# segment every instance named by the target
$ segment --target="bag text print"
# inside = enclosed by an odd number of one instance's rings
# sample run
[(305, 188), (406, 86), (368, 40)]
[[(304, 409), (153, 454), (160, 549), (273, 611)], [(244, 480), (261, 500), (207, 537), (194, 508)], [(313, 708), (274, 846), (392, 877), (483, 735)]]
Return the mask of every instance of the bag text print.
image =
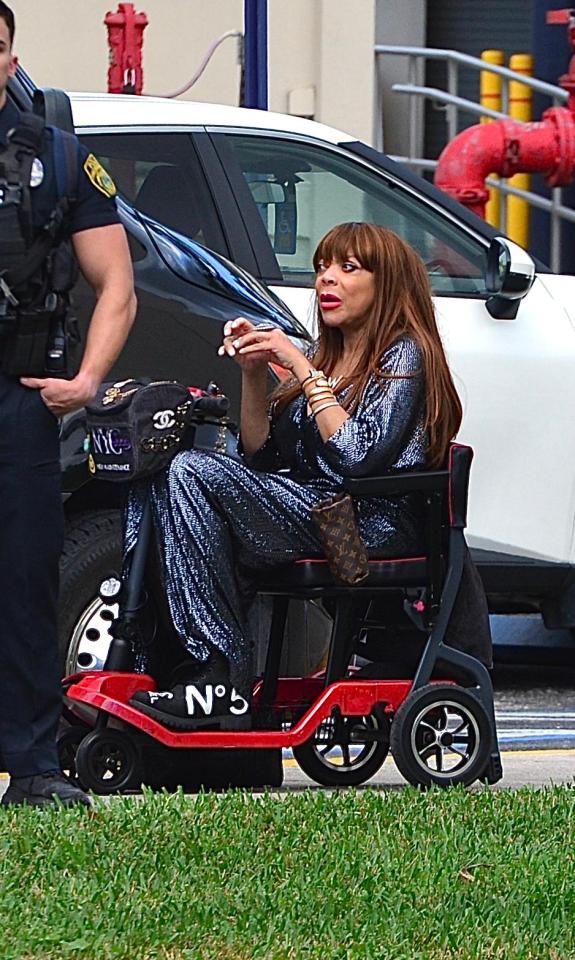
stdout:
[(95, 451), (100, 454), (119, 456), (133, 448), (130, 439), (115, 428), (100, 428), (94, 427), (91, 431), (92, 438)]

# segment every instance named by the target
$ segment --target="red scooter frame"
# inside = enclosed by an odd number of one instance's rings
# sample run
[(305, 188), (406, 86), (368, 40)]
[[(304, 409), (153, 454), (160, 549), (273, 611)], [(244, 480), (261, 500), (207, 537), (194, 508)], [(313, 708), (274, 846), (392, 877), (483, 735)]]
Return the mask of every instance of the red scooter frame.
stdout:
[[(154, 738), (164, 746), (174, 748), (290, 748), (299, 746), (311, 738), (321, 723), (330, 717), (334, 708), (338, 708), (343, 716), (363, 717), (370, 715), (376, 706), (384, 706), (385, 713), (394, 714), (410, 692), (412, 681), (404, 680), (373, 681), (339, 681), (325, 688), (323, 678), (284, 678), (279, 681), (277, 699), (273, 707), (278, 711), (306, 710), (289, 730), (215, 731), (200, 730), (189, 732), (171, 730), (129, 704), (130, 697), (137, 691), (154, 691), (158, 688), (150, 675), (106, 672), (92, 672), (73, 675), (65, 680), (65, 705), (80, 720), (94, 723), (100, 711)], [(257, 712), (258, 687), (253, 697), (253, 710)]]

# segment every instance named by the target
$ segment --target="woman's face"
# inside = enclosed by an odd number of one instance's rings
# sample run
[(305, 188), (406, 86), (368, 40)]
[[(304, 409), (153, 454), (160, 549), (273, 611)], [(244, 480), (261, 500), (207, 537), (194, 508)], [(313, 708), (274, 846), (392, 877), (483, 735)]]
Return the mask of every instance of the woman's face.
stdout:
[(340, 328), (342, 331), (355, 329), (361, 327), (367, 318), (374, 303), (375, 291), (374, 274), (363, 267), (354, 255), (349, 254), (344, 262), (334, 260), (329, 263), (320, 260), (316, 276), (315, 287), (323, 322), (327, 326)]

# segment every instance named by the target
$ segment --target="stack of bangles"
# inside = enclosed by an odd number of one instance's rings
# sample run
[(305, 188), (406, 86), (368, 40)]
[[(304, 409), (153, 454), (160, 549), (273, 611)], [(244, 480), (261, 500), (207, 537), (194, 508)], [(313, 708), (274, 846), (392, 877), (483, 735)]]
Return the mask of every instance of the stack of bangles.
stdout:
[(321, 371), (310, 369), (309, 375), (301, 382), (301, 387), (310, 407), (310, 415), (315, 418), (319, 413), (332, 407), (339, 406), (333, 390), (325, 374)]

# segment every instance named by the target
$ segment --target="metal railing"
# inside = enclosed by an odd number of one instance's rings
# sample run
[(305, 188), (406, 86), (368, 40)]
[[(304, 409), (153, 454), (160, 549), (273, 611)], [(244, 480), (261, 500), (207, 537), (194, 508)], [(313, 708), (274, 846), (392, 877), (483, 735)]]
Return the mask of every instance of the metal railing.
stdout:
[[(562, 88), (472, 56), (448, 49), (405, 46), (375, 45), (376, 59), (385, 56), (400, 56), (408, 59), (408, 83), (394, 83), (391, 88), (394, 92), (409, 95), (408, 122), (408, 156), (393, 156), (393, 158), (414, 168), (418, 171), (435, 170), (438, 161), (417, 156), (422, 123), (420, 109), (421, 99), (428, 99), (444, 105), (446, 117), (447, 143), (457, 135), (460, 111), (496, 119), (508, 119), (509, 93), (509, 81), (516, 81), (549, 98), (553, 106), (562, 105), (568, 99), (568, 93)], [(500, 189), (502, 196), (516, 196), (528, 202), (530, 206), (547, 211), (550, 217), (550, 266), (559, 273), (561, 265), (561, 221), (575, 222), (575, 211), (563, 204), (561, 187), (551, 190), (551, 200), (512, 186), (504, 179), (493, 180), (489, 178), (486, 185)], [(477, 72), (486, 71), (503, 77), (502, 100), (502, 113), (459, 96), (459, 70), (461, 66)], [(447, 70), (447, 90), (425, 86), (423, 72), (427, 60), (444, 60)], [(383, 120), (381, 84), (377, 84), (377, 115)], [(505, 204), (501, 203), (499, 228), (505, 232)], [(383, 149), (383, 126), (381, 125), (376, 138), (378, 148)]]

